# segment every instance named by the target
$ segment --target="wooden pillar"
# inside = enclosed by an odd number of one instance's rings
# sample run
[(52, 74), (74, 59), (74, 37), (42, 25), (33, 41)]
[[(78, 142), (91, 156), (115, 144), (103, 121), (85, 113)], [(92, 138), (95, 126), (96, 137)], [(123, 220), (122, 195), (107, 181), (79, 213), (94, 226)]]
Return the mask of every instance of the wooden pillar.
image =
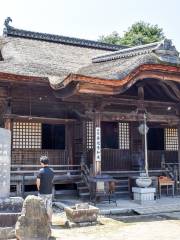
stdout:
[[(11, 94), (11, 88), (9, 88), (9, 97), (6, 103), (7, 104), (6, 107), (6, 114), (11, 114), (12, 112), (12, 111), (11, 96), (10, 98)], [(12, 129), (12, 120), (9, 118), (5, 118), (4, 121), (4, 128), (5, 128), (11, 131)]]
[(138, 96), (139, 100), (144, 100), (144, 88), (141, 84), (141, 86), (138, 86)]
[(178, 168), (179, 182), (180, 180), (180, 124), (178, 124), (177, 128), (178, 126)]
[(94, 140), (93, 157), (93, 170), (94, 176), (102, 174), (101, 173), (101, 116), (100, 112), (94, 112), (93, 126), (94, 128)]
[(11, 119), (7, 118), (5, 118), (4, 124), (4, 128), (10, 130), (11, 130), (11, 121), (12, 123)]
[(72, 123), (68, 123), (67, 125), (66, 123), (66, 145), (68, 161), (67, 164), (69, 165), (73, 165), (73, 127)]
[(82, 149), (83, 152), (83, 157), (84, 163), (88, 164), (87, 163), (87, 135), (86, 122), (84, 119), (82, 122), (82, 134), (83, 132), (82, 136), (83, 140), (82, 138), (83, 150)]

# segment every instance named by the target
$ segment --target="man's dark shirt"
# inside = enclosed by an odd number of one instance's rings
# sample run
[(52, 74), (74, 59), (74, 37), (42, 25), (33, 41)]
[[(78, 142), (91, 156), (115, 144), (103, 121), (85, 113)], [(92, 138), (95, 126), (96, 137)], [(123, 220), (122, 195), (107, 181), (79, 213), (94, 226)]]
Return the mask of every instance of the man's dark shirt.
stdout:
[(42, 168), (39, 171), (37, 178), (41, 179), (40, 180), (40, 186), (39, 193), (42, 194), (52, 194), (52, 183), (54, 175), (54, 172), (47, 166)]

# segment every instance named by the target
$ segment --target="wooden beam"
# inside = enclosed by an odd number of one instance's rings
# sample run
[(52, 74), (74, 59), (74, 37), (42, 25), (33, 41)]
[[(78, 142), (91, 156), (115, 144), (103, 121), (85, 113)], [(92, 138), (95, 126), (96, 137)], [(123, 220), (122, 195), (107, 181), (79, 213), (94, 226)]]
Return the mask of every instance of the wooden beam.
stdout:
[(170, 87), (171, 91), (175, 92), (174, 93), (174, 94), (179, 101), (180, 99), (180, 91), (177, 85), (176, 83), (175, 85), (175, 82), (166, 81), (165, 84)]
[(172, 100), (177, 101), (179, 101), (179, 95), (178, 98), (171, 87), (171, 90), (167, 87), (165, 83), (161, 81), (158, 81), (157, 84), (158, 85), (164, 90), (168, 97), (169, 96)]
[[(138, 103), (141, 103), (142, 100), (137, 99), (127, 99), (127, 95), (126, 98), (118, 97), (114, 97), (108, 96), (110, 97), (101, 97), (101, 101), (103, 104), (103, 106), (110, 105), (110, 104), (117, 105), (123, 105), (123, 106), (127, 105), (127, 107), (130, 106), (137, 106)], [(83, 96), (82, 95), (80, 96), (75, 96), (71, 99), (66, 99), (66, 102), (74, 103), (87, 104), (85, 105), (92, 104), (96, 96), (89, 96), (91, 95), (85, 96), (87, 95)], [(145, 108), (146, 107), (152, 107), (156, 108), (161, 107), (170, 107), (168, 106), (176, 107), (176, 103), (167, 101), (166, 102), (154, 101), (147, 100), (143, 100)]]
[[(142, 113), (130, 112), (132, 113), (127, 113), (109, 112), (101, 112), (101, 120), (104, 121), (126, 121), (130, 122), (143, 121), (143, 115)], [(156, 115), (148, 113), (147, 116), (147, 122), (154, 122), (163, 123), (167, 123), (170, 125), (177, 125), (179, 122), (180, 124), (180, 120), (178, 116), (166, 115)], [(92, 118), (93, 118), (92, 113), (93, 112), (87, 112), (88, 116)]]
[(148, 85), (150, 84), (147, 84), (145, 90), (147, 93), (147, 94), (151, 96), (152, 99), (152, 97), (157, 98), (158, 95), (158, 97), (162, 95), (162, 93), (159, 94), (159, 92), (157, 96), (157, 93), (156, 88), (154, 88), (151, 86)]
[(43, 117), (29, 116), (25, 116), (13, 114), (6, 114), (2, 117), (4, 117), (4, 119), (11, 119), (21, 121), (37, 122), (46, 123), (58, 124), (74, 122), (77, 120), (75, 119), (68, 119), (52, 118)]
[[(120, 98), (111, 97), (107, 98), (103, 98), (102, 100), (105, 106), (106, 102), (108, 106), (109, 104), (118, 105), (123, 105), (123, 106), (127, 105), (127, 107), (130, 106), (136, 106), (142, 103), (142, 100), (134, 99), (128, 99)], [(163, 108), (162, 107), (166, 108), (170, 106), (172, 107), (176, 107), (176, 103), (172, 102), (165, 102), (155, 101), (151, 101), (143, 100), (143, 104), (146, 108), (150, 107), (157, 108), (161, 107), (159, 108)]]

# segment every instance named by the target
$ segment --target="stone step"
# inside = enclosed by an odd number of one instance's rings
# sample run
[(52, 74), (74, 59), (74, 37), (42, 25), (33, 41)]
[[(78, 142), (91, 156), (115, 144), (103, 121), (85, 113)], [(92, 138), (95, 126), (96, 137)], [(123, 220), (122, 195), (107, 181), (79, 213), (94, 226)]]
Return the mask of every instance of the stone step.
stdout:
[(128, 189), (128, 185), (126, 184), (119, 184), (114, 187), (118, 188), (123, 187), (127, 187)]
[(89, 189), (88, 188), (83, 180), (81, 178), (81, 181), (76, 182), (78, 194), (81, 199), (84, 200), (88, 200), (90, 197)]
[(66, 196), (71, 195), (77, 195), (77, 191), (75, 190), (55, 190), (54, 195), (61, 195), (63, 196), (68, 195)]
[(76, 189), (80, 192), (82, 192), (87, 191), (85, 192), (89, 191), (88, 187), (86, 186), (82, 186), (84, 187), (79, 187)]
[(90, 192), (89, 191), (89, 189), (87, 188), (83, 188), (85, 189), (79, 189), (79, 194), (84, 193)]
[(91, 194), (88, 192), (84, 193), (80, 193), (81, 196), (89, 196)]
[(126, 184), (119, 184), (114, 186), (117, 188), (120, 187), (128, 187), (128, 185)]
[(116, 179), (117, 182), (123, 182), (128, 183), (129, 180), (127, 179)]
[(86, 186), (82, 186), (78, 187), (79, 190), (83, 189), (81, 190), (85, 189), (88, 189), (88, 187)]
[(126, 191), (116, 191), (115, 193), (117, 196), (122, 195), (129, 195), (129, 191), (125, 190)]
[(115, 191), (129, 191), (128, 186), (119, 186), (115, 188)]
[(88, 192), (84, 192), (86, 193), (79, 193), (80, 198), (83, 200), (89, 200), (90, 198), (90, 193)]
[(86, 186), (86, 184), (82, 181), (78, 182), (76, 182), (77, 188)]

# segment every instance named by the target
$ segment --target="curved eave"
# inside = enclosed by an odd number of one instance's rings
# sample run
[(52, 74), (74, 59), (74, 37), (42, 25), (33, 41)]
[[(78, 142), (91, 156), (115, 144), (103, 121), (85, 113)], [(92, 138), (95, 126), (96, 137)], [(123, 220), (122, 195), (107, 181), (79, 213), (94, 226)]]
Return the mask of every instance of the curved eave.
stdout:
[(104, 79), (90, 76), (86, 76), (77, 74), (71, 74), (65, 78), (63, 82), (62, 83), (63, 87), (61, 89), (62, 92), (69, 84), (72, 84), (72, 82), (78, 82), (78, 90), (76, 87), (76, 94), (79, 93), (95, 94), (112, 95), (118, 94), (123, 92), (130, 88), (130, 87), (138, 81), (141, 80), (148, 78), (152, 78), (161, 80), (166, 81), (173, 81), (179, 83), (180, 83), (180, 67), (166, 65), (156, 64), (145, 64), (140, 66), (134, 70), (132, 72), (122, 79)]

